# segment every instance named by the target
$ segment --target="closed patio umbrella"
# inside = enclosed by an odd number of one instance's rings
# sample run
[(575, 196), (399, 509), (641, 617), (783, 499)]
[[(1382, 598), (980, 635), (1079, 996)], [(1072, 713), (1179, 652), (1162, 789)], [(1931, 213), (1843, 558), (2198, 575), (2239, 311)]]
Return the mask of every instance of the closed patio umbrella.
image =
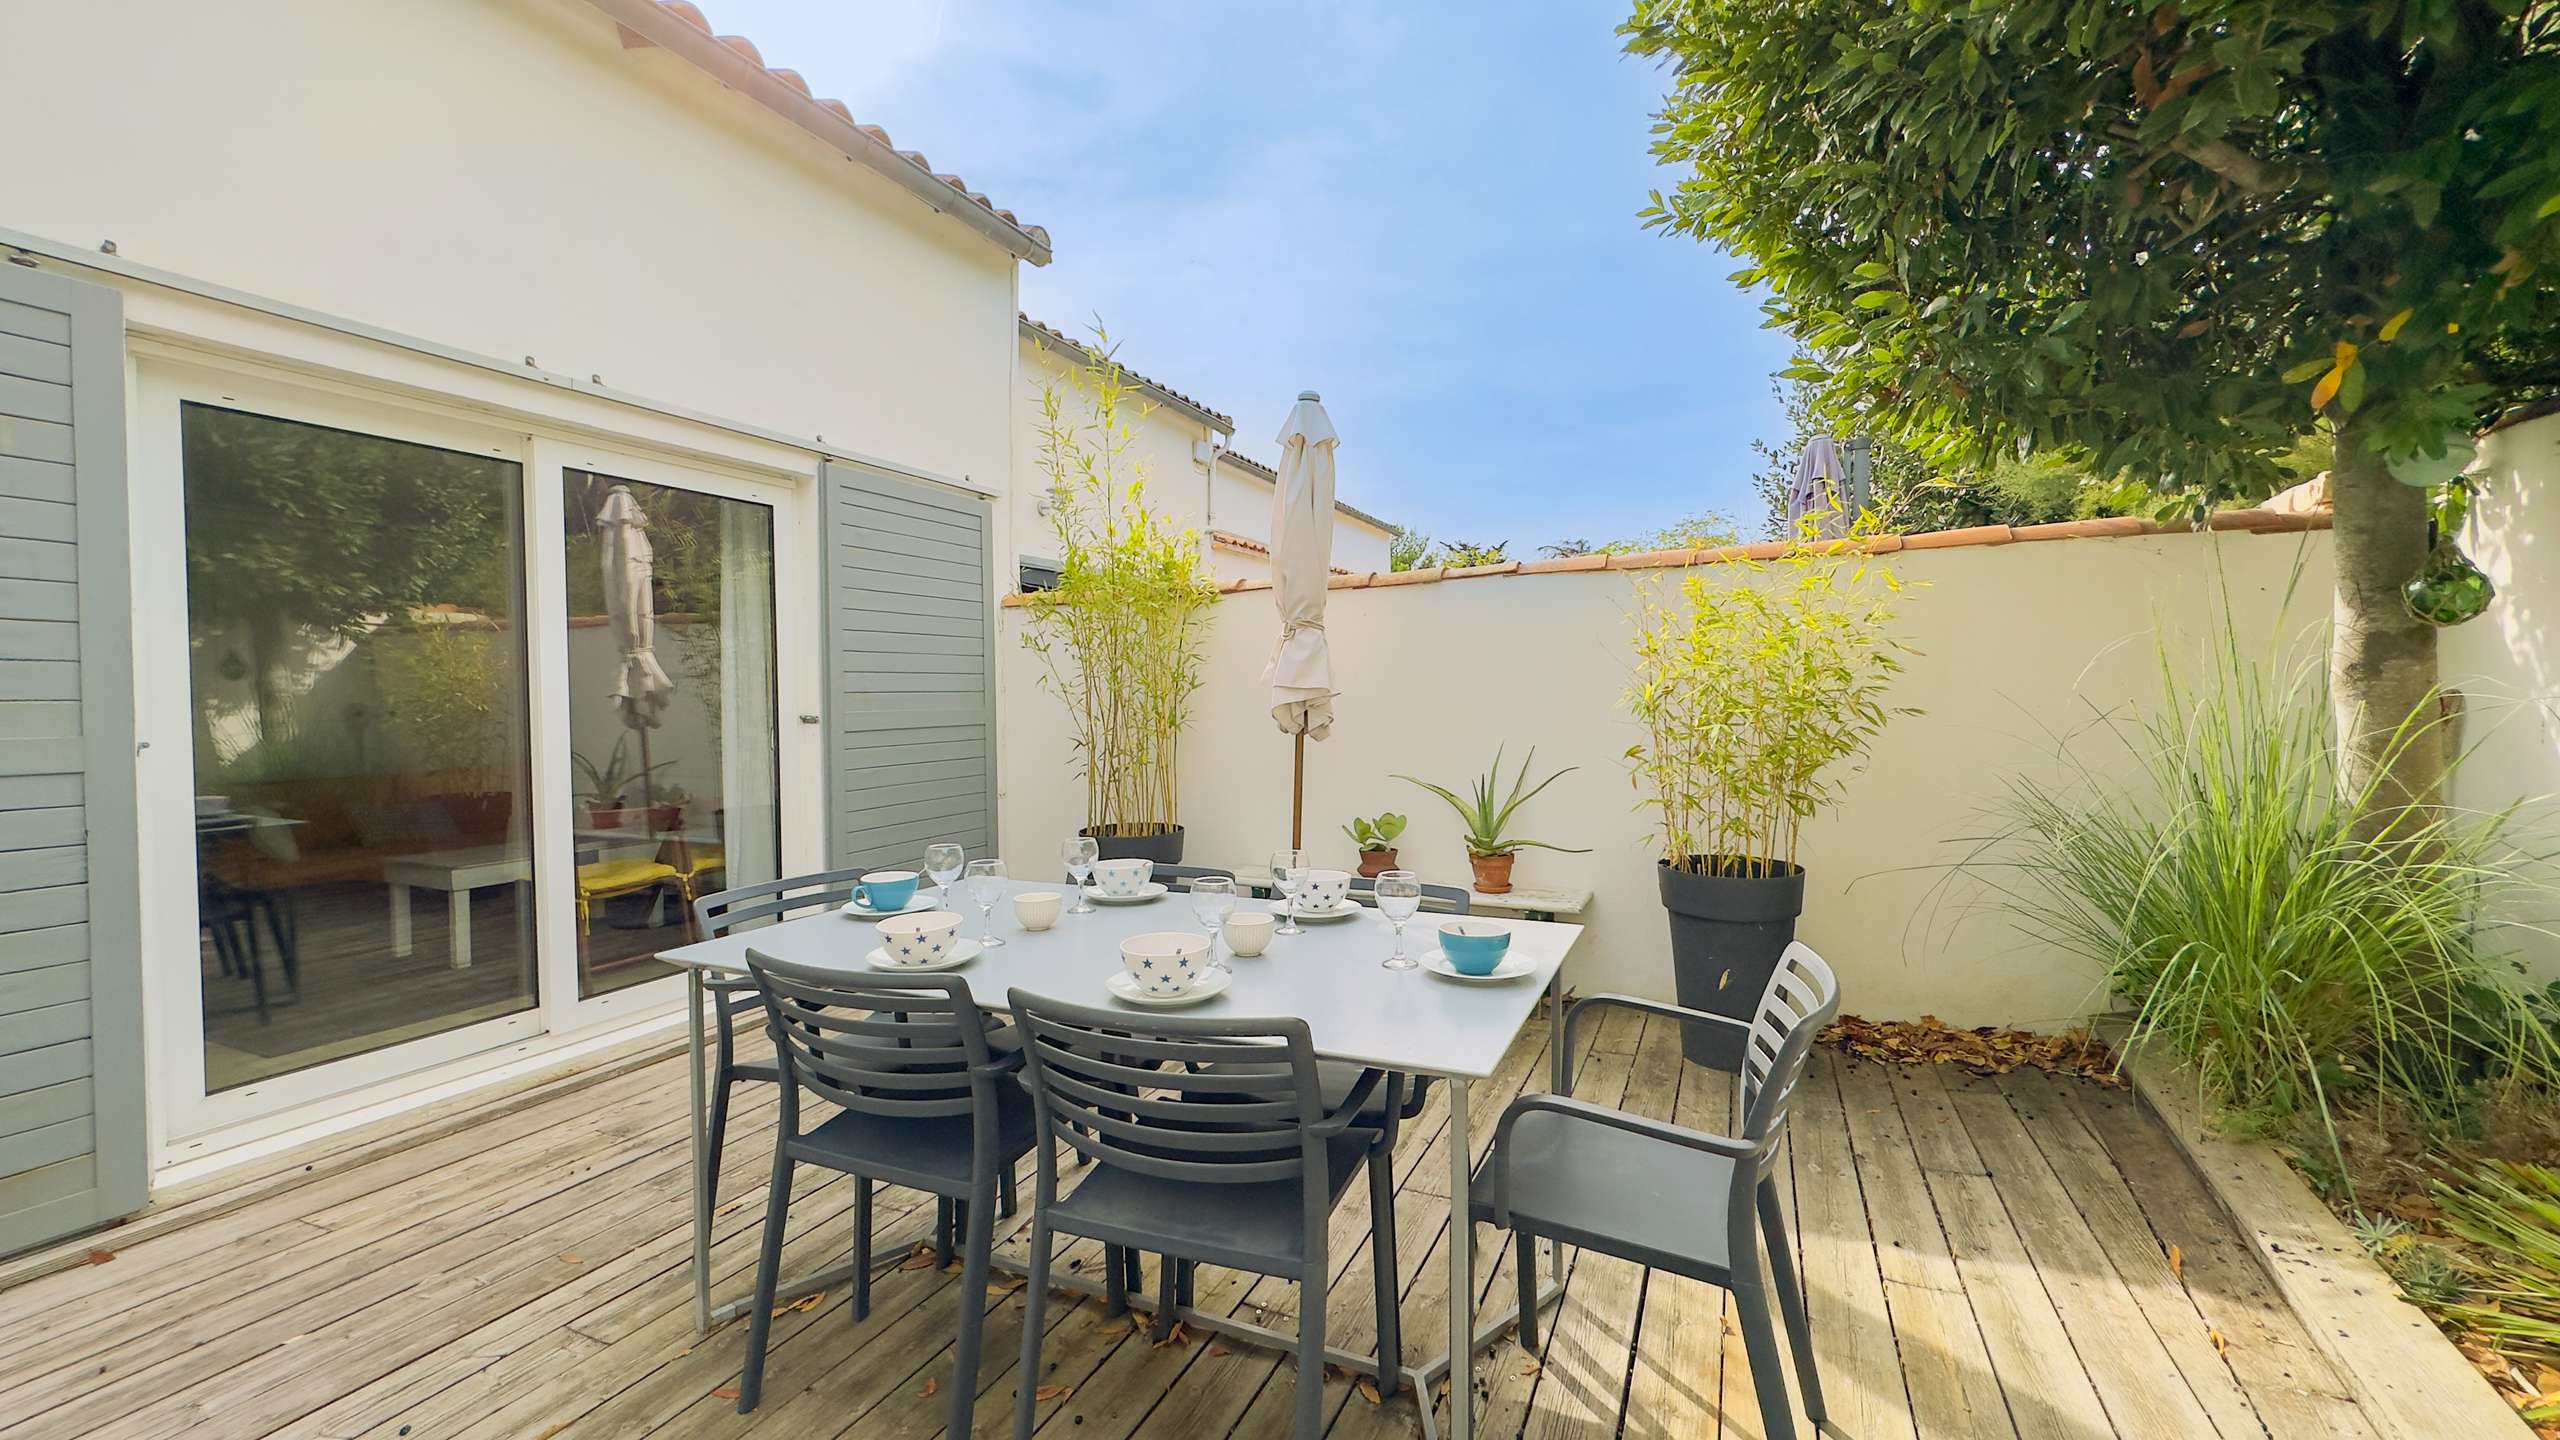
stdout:
[(1789, 540), (1802, 535), (1802, 522), (1809, 516), (1816, 520), (1820, 537), (1830, 538), (1845, 534), (1849, 517), (1844, 482), (1847, 476), (1838, 444), (1829, 435), (1811, 438), (1799, 458), (1788, 499)]
[(1292, 847), (1303, 845), (1303, 795), (1306, 740), (1326, 738), (1332, 723), (1335, 691), (1324, 625), (1331, 557), (1337, 435), (1316, 391), (1301, 392), (1277, 439), (1282, 449), (1269, 544), (1281, 630), (1262, 678), (1272, 687), (1272, 715), (1281, 730), (1293, 736)]
[(646, 530), (647, 520), (628, 488), (618, 484), (610, 490), (596, 517), (607, 620), (619, 659), (612, 693), (624, 725), (639, 734), (643, 807), (654, 806), (648, 732), (660, 725), (675, 686), (654, 655), (653, 549)]

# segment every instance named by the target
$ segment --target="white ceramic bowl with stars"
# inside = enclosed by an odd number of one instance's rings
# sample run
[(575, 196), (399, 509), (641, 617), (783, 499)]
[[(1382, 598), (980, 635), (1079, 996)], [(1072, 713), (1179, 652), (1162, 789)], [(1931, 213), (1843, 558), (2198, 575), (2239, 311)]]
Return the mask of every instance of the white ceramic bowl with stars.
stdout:
[(949, 952), (963, 920), (957, 912), (928, 911), (893, 915), (879, 922), (877, 931), (882, 943), (881, 952), (891, 966), (901, 967), (939, 964)]
[(1213, 940), (1206, 934), (1179, 932), (1152, 932), (1123, 939), (1120, 948), (1124, 967), (1141, 990), (1152, 997), (1177, 997), (1192, 991), (1206, 970)]

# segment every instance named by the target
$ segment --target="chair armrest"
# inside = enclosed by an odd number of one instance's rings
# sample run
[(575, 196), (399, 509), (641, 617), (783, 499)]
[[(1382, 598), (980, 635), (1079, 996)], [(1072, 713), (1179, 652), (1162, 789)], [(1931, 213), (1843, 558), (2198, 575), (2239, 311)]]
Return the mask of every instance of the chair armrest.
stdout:
[(1602, 1125), (1727, 1158), (1739, 1163), (1758, 1160), (1769, 1147), (1755, 1146), (1743, 1140), (1650, 1119), (1564, 1095), (1536, 1094), (1517, 1097), (1505, 1110), (1496, 1130), (1489, 1163), (1492, 1167), (1494, 1224), (1508, 1229), (1511, 1223), (1508, 1202), (1508, 1153), (1513, 1128), (1522, 1114), (1543, 1111)]
[(1571, 1093), (1572, 1061), (1577, 1053), (1571, 1046), (1577, 1020), (1587, 1006), (1618, 1007), (1684, 1021), (1718, 1025), (1749, 1032), (1753, 1023), (1674, 1004), (1615, 993), (1600, 993), (1576, 999), (1566, 1010), (1563, 1032), (1559, 1042), (1565, 1046), (1564, 1093)]
[(1328, 1138), (1343, 1133), (1368, 1105), (1385, 1078), (1385, 1072), (1374, 1068), (1367, 1068), (1340, 1105), (1312, 1128), (1313, 1134)]

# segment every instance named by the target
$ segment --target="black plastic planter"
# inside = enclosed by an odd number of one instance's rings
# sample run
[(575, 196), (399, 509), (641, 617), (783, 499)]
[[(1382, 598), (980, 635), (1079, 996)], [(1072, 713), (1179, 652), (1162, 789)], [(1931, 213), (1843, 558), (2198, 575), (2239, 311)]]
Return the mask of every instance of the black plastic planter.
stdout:
[(1179, 864), (1184, 850), (1184, 829), (1177, 824), (1168, 831), (1148, 834), (1104, 834), (1089, 826), (1080, 833), (1096, 839), (1099, 859), (1144, 859), (1163, 864)]
[[(1805, 871), (1797, 865), (1769, 877), (1716, 872), (1739, 869), (1739, 863), (1717, 857), (1703, 873), (1675, 869), (1665, 862), (1658, 866), (1660, 894), (1667, 911), (1677, 998), (1683, 1006), (1746, 1021), (1753, 1018), (1760, 996), (1793, 937), (1803, 901)], [(1747, 1036), (1743, 1030), (1692, 1023), (1683, 1027), (1683, 1052), (1689, 1061), (1729, 1072), (1741, 1068)]]

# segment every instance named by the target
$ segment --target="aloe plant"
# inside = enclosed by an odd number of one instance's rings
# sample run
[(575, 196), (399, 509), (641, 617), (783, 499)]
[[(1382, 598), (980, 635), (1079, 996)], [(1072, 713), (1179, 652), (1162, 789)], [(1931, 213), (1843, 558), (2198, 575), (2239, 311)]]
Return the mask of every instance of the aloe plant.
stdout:
[(1533, 747), (1517, 772), (1507, 796), (1497, 799), (1502, 760), (1500, 749), (1490, 770), (1471, 783), (1469, 795), (1462, 797), (1451, 789), (1400, 773), (1395, 776), (1435, 794), (1457, 812), (1465, 829), (1464, 843), (1471, 857), (1506, 856), (1531, 847), (1570, 853), (1587, 853), (1589, 847), (1573, 847), (1511, 836), (1507, 831), (1512, 817), (1522, 805), (1576, 767), (1567, 767), (1530, 786), (1527, 777), (1535, 754)]

